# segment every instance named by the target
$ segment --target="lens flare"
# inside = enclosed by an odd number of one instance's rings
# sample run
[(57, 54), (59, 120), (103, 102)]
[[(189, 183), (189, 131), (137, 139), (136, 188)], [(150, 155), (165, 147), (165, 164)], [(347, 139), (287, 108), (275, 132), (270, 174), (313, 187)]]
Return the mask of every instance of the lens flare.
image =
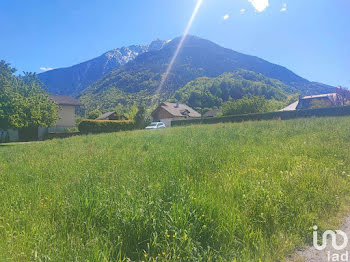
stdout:
[(185, 30), (183, 35), (175, 52), (171, 60), (165, 73), (166, 74), (163, 74), (160, 84), (156, 91), (156, 98), (157, 98), (167, 79), (176, 60), (177, 56), (178, 56), (186, 38), (189, 32), (196, 17), (203, 0), (198, 0), (194, 10), (190, 19)]

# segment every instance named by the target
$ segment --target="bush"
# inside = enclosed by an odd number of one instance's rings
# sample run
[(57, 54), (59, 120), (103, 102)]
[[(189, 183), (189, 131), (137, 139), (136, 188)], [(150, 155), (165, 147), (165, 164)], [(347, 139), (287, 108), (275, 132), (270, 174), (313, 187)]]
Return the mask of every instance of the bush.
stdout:
[(264, 113), (253, 114), (237, 115), (219, 117), (205, 118), (200, 118), (185, 120), (180, 120), (172, 121), (171, 125), (176, 126), (196, 124), (210, 124), (226, 122), (237, 122), (248, 121), (271, 120), (276, 119), (285, 120), (298, 118), (311, 117), (341, 116), (350, 115), (350, 106), (343, 106), (345, 107), (340, 107), (322, 108), (303, 110), (287, 111), (283, 111)]
[(84, 120), (79, 124), (78, 128), (81, 133), (103, 133), (114, 132), (131, 130), (135, 129), (135, 122), (131, 120), (119, 120), (115, 121), (109, 120)]
[(264, 99), (266, 98), (262, 96), (255, 96), (253, 97), (244, 97), (241, 99), (236, 100), (227, 102), (222, 105), (222, 111), (224, 116), (231, 115), (246, 114), (267, 112), (269, 111), (268, 104), (268, 100)]
[(88, 119), (92, 119), (93, 120), (97, 118), (102, 115), (102, 112), (98, 109), (96, 109), (92, 111), (88, 114)]

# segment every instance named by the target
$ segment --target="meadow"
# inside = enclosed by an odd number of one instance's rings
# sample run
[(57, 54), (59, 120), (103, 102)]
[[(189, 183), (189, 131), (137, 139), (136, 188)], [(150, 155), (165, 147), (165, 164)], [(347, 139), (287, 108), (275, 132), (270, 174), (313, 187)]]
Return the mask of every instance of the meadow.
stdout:
[(162, 130), (125, 132), (75, 137), (30, 144), (0, 146), (0, 260), (9, 261), (253, 261), (281, 261), (293, 253), (296, 249), (312, 242), (312, 225), (319, 225), (320, 231), (328, 229), (329, 223), (345, 207), (349, 206), (350, 184), (350, 117), (334, 117), (290, 120), (235, 123), (180, 127)]

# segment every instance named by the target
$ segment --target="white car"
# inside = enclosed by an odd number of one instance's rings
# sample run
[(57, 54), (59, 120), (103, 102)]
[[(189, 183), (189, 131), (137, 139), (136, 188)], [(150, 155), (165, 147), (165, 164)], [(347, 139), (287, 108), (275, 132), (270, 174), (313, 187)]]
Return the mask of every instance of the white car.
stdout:
[(164, 123), (162, 122), (152, 122), (151, 125), (147, 126), (146, 129), (157, 129), (164, 128), (166, 127)]

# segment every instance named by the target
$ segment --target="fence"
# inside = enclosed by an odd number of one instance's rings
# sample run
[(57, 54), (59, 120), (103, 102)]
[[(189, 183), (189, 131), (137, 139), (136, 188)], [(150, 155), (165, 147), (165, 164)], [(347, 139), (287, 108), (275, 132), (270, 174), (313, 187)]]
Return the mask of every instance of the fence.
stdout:
[(1, 130), (0, 128), (0, 143), (4, 143), (9, 141), (9, 134), (7, 130)]

